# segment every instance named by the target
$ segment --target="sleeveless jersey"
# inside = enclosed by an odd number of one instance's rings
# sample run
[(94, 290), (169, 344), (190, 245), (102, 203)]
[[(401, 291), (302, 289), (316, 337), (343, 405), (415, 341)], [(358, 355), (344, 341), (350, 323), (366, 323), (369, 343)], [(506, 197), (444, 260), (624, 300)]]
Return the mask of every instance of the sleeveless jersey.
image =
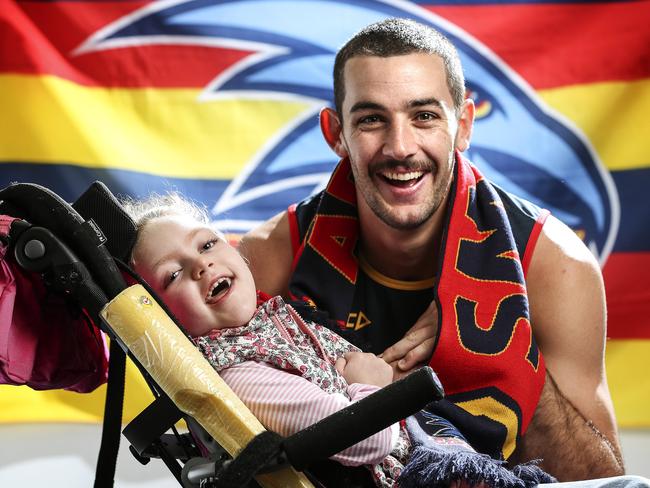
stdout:
[[(400, 339), (435, 299), (438, 303), (439, 329), (431, 365), (439, 376), (448, 394), (446, 400), (435, 405), (432, 411), (453, 422), (476, 449), (498, 458), (509, 457), (533, 415), (544, 380), (543, 360), (531, 335), (523, 275), (547, 212), (490, 184), (470, 163), (458, 156), (443, 241), (442, 255), (438, 277), (416, 282), (395, 281), (374, 270), (356, 251), (356, 202), (349, 164), (344, 160), (334, 173), (326, 190), (288, 209), (296, 253), (290, 291), (294, 297), (309, 300), (330, 313), (329, 327), (362, 349), (378, 353)], [(492, 281), (486, 286), (465, 283), (470, 277), (475, 282)], [(477, 324), (477, 309), (480, 316), (487, 316), (488, 323)], [(525, 374), (515, 371), (526, 367)], [(495, 214), (486, 216), (484, 209)], [(496, 227), (481, 229), (481, 225)]]

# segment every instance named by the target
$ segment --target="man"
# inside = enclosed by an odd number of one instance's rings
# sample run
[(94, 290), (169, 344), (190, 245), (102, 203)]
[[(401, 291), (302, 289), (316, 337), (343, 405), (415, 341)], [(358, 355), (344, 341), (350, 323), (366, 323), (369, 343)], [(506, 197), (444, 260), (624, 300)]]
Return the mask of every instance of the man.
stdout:
[(410, 21), (392, 19), (369, 26), (351, 39), (338, 53), (334, 69), (335, 107), (321, 112), (321, 126), (327, 142), (341, 160), (326, 191), (278, 215), (243, 238), (241, 248), (249, 260), (258, 286), (268, 294), (288, 294), (313, 301), (338, 323), (337, 331), (364, 349), (379, 353), (400, 374), (429, 362), (439, 375), (450, 399), (437, 413), (451, 420), (481, 451), (516, 462), (542, 458), (542, 467), (562, 481), (619, 475), (624, 472), (604, 365), (606, 310), (602, 277), (595, 258), (571, 230), (544, 211), (491, 185), (460, 154), (469, 147), (474, 119), (474, 103), (465, 97), (464, 79), (458, 56), (450, 42), (436, 31)]

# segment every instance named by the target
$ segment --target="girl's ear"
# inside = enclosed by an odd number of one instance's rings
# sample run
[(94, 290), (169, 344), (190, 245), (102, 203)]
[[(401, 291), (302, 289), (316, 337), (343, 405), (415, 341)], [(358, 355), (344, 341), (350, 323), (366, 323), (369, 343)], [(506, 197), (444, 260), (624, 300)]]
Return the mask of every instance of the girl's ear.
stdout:
[(330, 108), (323, 108), (320, 113), (319, 117), (321, 130), (325, 140), (330, 147), (340, 158), (344, 158), (348, 156), (348, 152), (342, 140), (342, 129), (340, 120), (338, 114)]

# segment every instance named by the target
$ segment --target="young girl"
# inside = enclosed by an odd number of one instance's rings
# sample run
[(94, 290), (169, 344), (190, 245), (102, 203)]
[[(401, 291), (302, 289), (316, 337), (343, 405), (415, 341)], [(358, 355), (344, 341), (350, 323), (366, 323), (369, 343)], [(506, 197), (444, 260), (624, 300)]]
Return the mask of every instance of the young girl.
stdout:
[[(211, 227), (206, 211), (174, 193), (140, 201), (128, 200), (122, 203), (138, 226), (138, 238), (132, 252), (131, 263), (134, 269), (149, 285), (193, 338), (194, 342), (215, 369), (266, 428), (285, 436), (295, 433), (392, 382), (393, 369), (374, 354), (364, 353), (325, 327), (305, 320), (279, 296), (269, 297), (257, 292), (252, 275), (245, 261), (220, 232)], [(495, 488), (508, 487), (525, 488), (539, 482), (538, 478), (524, 481), (487, 456), (475, 452), (458, 431), (445, 420), (423, 411), (407, 419), (409, 430), (395, 424), (336, 454), (331, 459), (347, 466), (367, 465), (378, 487), (393, 487), (400, 476), (400, 487), (449, 485), (450, 481), (468, 480), (471, 486), (484, 483)], [(410, 436), (419, 446), (413, 454)]]
[[(191, 336), (209, 362), (266, 428), (287, 436), (301, 430), (392, 382), (393, 368), (373, 354), (363, 353), (339, 336), (319, 325), (303, 320), (297, 312), (280, 297), (264, 297), (257, 292), (252, 275), (245, 261), (220, 232), (210, 227), (206, 211), (172, 193), (165, 196), (155, 196), (143, 201), (127, 201), (123, 204), (138, 226), (138, 238), (133, 250), (131, 263), (134, 269), (152, 288)], [(409, 448), (408, 436), (404, 435), (397, 423), (331, 457), (335, 461), (349, 466), (368, 465), (378, 486), (392, 486), (400, 472)]]

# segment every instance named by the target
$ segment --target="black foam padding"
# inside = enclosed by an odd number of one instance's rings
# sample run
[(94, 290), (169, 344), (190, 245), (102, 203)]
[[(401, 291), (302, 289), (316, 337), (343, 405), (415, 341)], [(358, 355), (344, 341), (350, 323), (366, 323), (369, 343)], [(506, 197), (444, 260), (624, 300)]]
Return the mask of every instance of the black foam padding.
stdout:
[(277, 433), (270, 431), (263, 431), (252, 439), (238, 455), (232, 460), (224, 465), (220, 472), (215, 475), (215, 486), (222, 488), (238, 488), (247, 487), (260, 468), (272, 462), (276, 461), (281, 451), (282, 437)]
[(135, 224), (116, 198), (103, 183), (96, 181), (72, 204), (73, 208), (86, 220), (93, 220), (103, 232), (107, 240), (105, 244), (112, 256), (116, 257), (124, 262), (128, 262), (133, 247), (137, 237), (137, 229)]
[(19, 212), (18, 216), (28, 221), (33, 225), (40, 226), (49, 230), (72, 249), (84, 263), (108, 298), (111, 299), (124, 289), (126, 285), (109, 251), (103, 244), (99, 244), (94, 234), (89, 231), (84, 219), (72, 206), (50, 190), (37, 184), (25, 183), (15, 183), (0, 191), (0, 199), (6, 202)]
[(400, 380), (389, 385), (287, 438), (284, 443), (284, 449), (291, 464), (298, 470), (303, 470), (317, 460), (328, 458), (393, 424), (417, 412), (433, 401), (440, 400), (444, 395), (435, 375), (430, 367), (424, 367)]
[(33, 224), (47, 228), (54, 233), (67, 232), (83, 222), (82, 217), (65, 201), (52, 191), (39, 185), (30, 183), (14, 183), (0, 190), (0, 199), (13, 210), (12, 216), (23, 218)]

